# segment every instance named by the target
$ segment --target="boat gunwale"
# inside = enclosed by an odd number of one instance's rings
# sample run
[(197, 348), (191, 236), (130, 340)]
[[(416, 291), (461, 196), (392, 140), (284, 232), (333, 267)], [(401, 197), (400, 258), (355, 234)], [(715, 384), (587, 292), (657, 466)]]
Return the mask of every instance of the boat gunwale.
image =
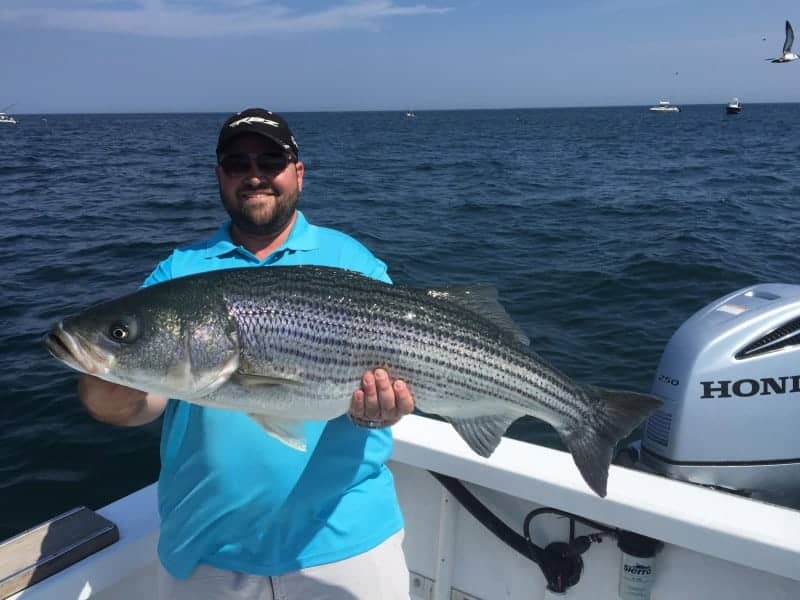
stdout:
[(800, 580), (797, 566), (800, 555), (800, 511), (617, 465), (611, 465), (607, 498), (598, 497), (588, 488), (567, 452), (505, 438), (488, 460), (474, 454), (449, 424), (412, 415), (393, 427), (395, 442), (393, 460), (437, 472), (545, 506), (554, 507), (596, 521), (635, 532), (704, 554), (795, 580)]

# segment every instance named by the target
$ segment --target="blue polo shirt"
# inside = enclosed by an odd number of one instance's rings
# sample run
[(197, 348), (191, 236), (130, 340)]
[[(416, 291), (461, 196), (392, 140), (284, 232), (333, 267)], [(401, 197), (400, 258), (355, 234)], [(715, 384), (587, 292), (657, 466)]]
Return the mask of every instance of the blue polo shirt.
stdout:
[[(370, 430), (353, 426), (346, 415), (327, 422), (304, 422), (307, 452), (292, 449), (266, 433), (256, 422), (241, 412), (207, 408), (171, 398), (164, 415), (161, 445), (161, 470), (158, 487), (161, 528), (158, 550), (161, 563), (174, 577), (188, 578), (199, 562), (218, 568), (268, 576), (348, 558), (373, 548), (404, 526), (391, 473), (385, 465), (393, 448), (390, 430)], [(145, 285), (196, 273), (225, 268), (307, 264), (346, 268), (389, 283), (385, 264), (373, 256), (363, 245), (341, 232), (309, 224), (300, 211), (285, 244), (262, 261), (231, 240), (227, 222), (207, 241), (176, 249), (146, 280)]]

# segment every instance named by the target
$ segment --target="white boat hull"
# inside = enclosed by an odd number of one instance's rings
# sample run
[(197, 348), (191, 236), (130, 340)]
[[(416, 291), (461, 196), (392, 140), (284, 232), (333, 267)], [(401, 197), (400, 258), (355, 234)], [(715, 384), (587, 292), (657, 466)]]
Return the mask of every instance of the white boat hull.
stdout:
[[(537, 566), (488, 532), (430, 475), (429, 470), (459, 478), (506, 524), (521, 533), (524, 516), (535, 507), (548, 506), (662, 540), (666, 546), (656, 557), (652, 600), (769, 598), (773, 600), (800, 599), (800, 512), (612, 465), (606, 499), (599, 498), (586, 487), (569, 454), (505, 438), (489, 460), (473, 454), (448, 424), (411, 415), (394, 428), (396, 445), (391, 465), (406, 520), (405, 552), (412, 575), (412, 598), (419, 600), (481, 599), (534, 600), (559, 597), (568, 600), (616, 598), (621, 554), (612, 538), (593, 544), (583, 556), (584, 568), (580, 581), (563, 596), (546, 591), (546, 582)], [(158, 524), (155, 484), (97, 511), (119, 525), (120, 541), (11, 598), (30, 600), (63, 600), (92, 598), (123, 600), (155, 597), (156, 551)], [(533, 541), (540, 546), (568, 539), (568, 521), (546, 514), (534, 521)], [(577, 535), (593, 531), (578, 524)]]

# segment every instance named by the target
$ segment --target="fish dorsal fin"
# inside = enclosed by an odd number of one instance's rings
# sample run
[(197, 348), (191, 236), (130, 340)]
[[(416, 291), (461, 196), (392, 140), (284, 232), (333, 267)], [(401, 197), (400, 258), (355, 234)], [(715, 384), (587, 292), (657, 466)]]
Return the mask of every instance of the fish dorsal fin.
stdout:
[(261, 415), (249, 414), (267, 433), (288, 446), (300, 451), (305, 451), (307, 446), (305, 433), (302, 421), (296, 420), (282, 419)]
[(465, 286), (453, 286), (442, 288), (432, 288), (427, 290), (428, 296), (454, 302), (484, 317), (518, 342), (524, 345), (530, 345), (530, 339), (512, 319), (503, 306), (499, 302), (497, 289), (489, 284), (476, 284)]
[(498, 445), (503, 435), (511, 424), (522, 415), (518, 414), (503, 413), (501, 414), (480, 416), (463, 419), (448, 417), (447, 419), (474, 452), (484, 457), (489, 457)]

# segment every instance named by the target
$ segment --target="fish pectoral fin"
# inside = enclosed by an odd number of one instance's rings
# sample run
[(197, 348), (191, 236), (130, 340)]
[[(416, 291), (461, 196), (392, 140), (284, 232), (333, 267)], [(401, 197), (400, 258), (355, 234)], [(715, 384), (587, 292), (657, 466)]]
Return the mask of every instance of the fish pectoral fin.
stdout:
[(267, 433), (288, 446), (300, 451), (305, 451), (307, 447), (306, 437), (302, 421), (276, 418), (263, 415), (249, 414)]
[(475, 453), (488, 458), (498, 445), (503, 435), (511, 424), (522, 415), (519, 414), (504, 413), (493, 415), (483, 415), (475, 417), (462, 419), (450, 417), (446, 418)]
[(245, 388), (268, 387), (283, 385), (299, 385), (303, 383), (302, 379), (277, 376), (252, 374), (248, 373), (237, 372), (230, 378), (231, 382)]

